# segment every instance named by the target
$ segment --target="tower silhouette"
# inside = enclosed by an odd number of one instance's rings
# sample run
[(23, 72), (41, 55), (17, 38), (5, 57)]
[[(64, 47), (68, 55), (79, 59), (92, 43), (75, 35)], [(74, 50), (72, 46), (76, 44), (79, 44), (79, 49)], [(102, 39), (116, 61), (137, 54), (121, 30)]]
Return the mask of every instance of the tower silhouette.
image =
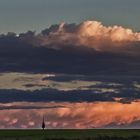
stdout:
[(45, 122), (44, 117), (43, 115), (42, 126), (43, 131), (45, 128)]

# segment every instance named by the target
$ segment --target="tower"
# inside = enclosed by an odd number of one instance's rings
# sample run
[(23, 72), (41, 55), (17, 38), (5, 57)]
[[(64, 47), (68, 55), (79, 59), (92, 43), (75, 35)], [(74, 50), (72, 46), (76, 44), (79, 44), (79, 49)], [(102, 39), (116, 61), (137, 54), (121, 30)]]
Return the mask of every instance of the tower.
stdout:
[(44, 117), (43, 115), (42, 127), (43, 131), (45, 128), (45, 122)]

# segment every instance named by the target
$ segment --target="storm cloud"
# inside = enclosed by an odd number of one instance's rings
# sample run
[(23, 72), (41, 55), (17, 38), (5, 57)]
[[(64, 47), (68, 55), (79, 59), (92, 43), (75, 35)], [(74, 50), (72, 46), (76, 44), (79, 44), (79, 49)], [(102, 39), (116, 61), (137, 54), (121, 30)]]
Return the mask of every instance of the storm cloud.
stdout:
[(135, 75), (139, 74), (140, 64), (139, 58), (140, 50), (140, 33), (134, 32), (130, 29), (127, 29), (120, 26), (103, 26), (100, 22), (94, 21), (86, 21), (79, 24), (67, 24), (63, 23), (59, 25), (54, 25), (42, 31), (41, 33), (37, 34), (35, 32), (31, 31), (17, 35), (14, 33), (9, 33), (6, 35), (0, 34), (0, 71), (3, 72), (7, 71), (18, 72), (29, 72), (40, 73), (44, 72), (76, 74), (135, 74)]

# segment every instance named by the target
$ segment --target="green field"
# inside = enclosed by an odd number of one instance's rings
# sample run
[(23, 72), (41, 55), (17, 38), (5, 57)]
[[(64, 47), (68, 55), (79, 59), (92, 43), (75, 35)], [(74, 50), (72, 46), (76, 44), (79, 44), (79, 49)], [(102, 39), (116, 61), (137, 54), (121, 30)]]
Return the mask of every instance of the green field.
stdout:
[(123, 130), (115, 129), (91, 129), (87, 130), (43, 130), (45, 131), (41, 130), (0, 130), (0, 140), (39, 140), (56, 139), (79, 139), (81, 140), (93, 138), (92, 139), (99, 137), (103, 137), (107, 136), (111, 137), (115, 136), (116, 137), (129, 138), (135, 136), (139, 136), (140, 138), (140, 130), (134, 130), (136, 129), (131, 130), (131, 129), (126, 130), (122, 129)]

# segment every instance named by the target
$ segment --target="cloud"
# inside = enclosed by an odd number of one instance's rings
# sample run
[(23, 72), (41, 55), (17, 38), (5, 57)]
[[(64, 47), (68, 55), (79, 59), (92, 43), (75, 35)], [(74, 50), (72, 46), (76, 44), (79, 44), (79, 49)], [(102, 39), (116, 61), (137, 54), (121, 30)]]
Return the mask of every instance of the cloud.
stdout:
[[(112, 94), (107, 92), (102, 94), (96, 93), (96, 91), (88, 90), (78, 90), (64, 91), (55, 89), (47, 88), (49, 89), (45, 89), (32, 91), (14, 90), (15, 89), (7, 90), (0, 90), (0, 102), (2, 103), (19, 102), (25, 102), (23, 101), (30, 102), (41, 102), (39, 101), (45, 102), (49, 101), (62, 102), (80, 102), (85, 101), (89, 102), (98, 101), (113, 101), (113, 91)], [(121, 96), (120, 94), (119, 98)]]
[(128, 50), (132, 48), (132, 50), (137, 46), (139, 45), (140, 37), (140, 33), (136, 32), (134, 32), (130, 29), (124, 28), (121, 26), (111, 26), (105, 27), (107, 26), (102, 25), (102, 23), (97, 21), (85, 21), (85, 22), (78, 24), (67, 24), (63, 23), (59, 25), (54, 25), (47, 29), (42, 31), (42, 34), (39, 36), (40, 40), (40, 44), (43, 46), (48, 46), (50, 45), (56, 49), (68, 49), (63, 46), (69, 46), (69, 45), (77, 47), (81, 46), (81, 49), (91, 48), (96, 50), (99, 51), (116, 51), (116, 50), (120, 52), (120, 50), (122, 51), (126, 51), (127, 54), (130, 51)]
[(99, 101), (116, 101), (124, 103), (130, 103), (135, 100), (140, 99), (140, 93), (139, 95), (140, 87), (140, 77), (138, 76), (129, 75), (125, 76), (119, 75), (108, 75), (98, 76), (92, 75), (58, 74), (44, 74), (22, 73), (3, 73), (0, 77), (0, 102), (26, 101), (30, 102), (30, 101), (34, 102), (43, 101), (55, 101), (59, 102), (64, 101), (75, 102), (88, 101), (86, 102)]
[(0, 103), (0, 111), (5, 110), (17, 110), (21, 109), (24, 110), (39, 109), (49, 109), (60, 108), (64, 108), (66, 107), (62, 105), (56, 106), (50, 103), (51, 104), (46, 104), (42, 102), (35, 102), (37, 103), (31, 102), (13, 102), (9, 103), (4, 103), (6, 104)]
[(15, 33), (9, 33), (6, 35), (1, 35), (1, 39), (5, 40), (3, 41), (8, 41), (13, 40), (13, 42), (22, 43), (27, 45), (31, 44), (34, 46), (43, 46), (48, 48), (52, 48), (57, 50), (60, 49), (69, 50), (73, 49), (84, 50), (92, 49), (97, 51), (106, 52), (114, 52), (118, 51), (119, 52), (123, 51), (123, 53), (133, 53), (130, 51), (134, 51), (136, 54), (135, 49), (139, 49), (140, 41), (140, 34), (139, 32), (135, 32), (134, 33), (132, 29), (125, 28), (121, 26), (113, 25), (115, 26), (104, 26), (101, 22), (95, 21), (86, 21), (79, 24), (70, 24), (64, 23), (53, 25), (46, 29), (45, 29), (38, 34), (35, 34), (35, 31), (27, 31), (26, 33), (22, 33), (17, 36)]
[[(39, 102), (37, 105), (31, 102), (32, 106), (57, 106), (56, 108), (38, 109), (31, 109), (27, 110), (19, 109), (4, 110), (0, 111), (0, 118), (4, 121), (0, 121), (0, 128), (40, 128), (41, 126), (42, 116), (45, 116), (46, 127), (49, 128), (100, 128), (104, 127), (104, 128), (108, 127), (113, 128), (117, 127), (120, 128), (140, 128), (138, 124), (139, 124), (140, 120), (140, 107), (139, 109), (140, 102), (133, 102), (130, 104), (124, 104), (112, 102), (103, 102), (89, 103), (85, 102), (81, 103), (68, 103), (64, 102), (60, 103), (51, 102), (43, 103)], [(19, 103), (24, 106), (25, 106), (26, 101), (23, 103)]]
[(49, 47), (57, 49), (71, 49), (66, 47), (74, 47), (74, 48), (78, 47), (78, 49), (86, 49), (90, 48), (94, 49), (98, 51), (109, 51), (111, 48), (111, 51), (118, 49), (118, 50), (122, 49), (126, 50), (135, 47), (139, 46), (140, 38), (140, 34), (139, 32), (135, 32), (134, 33), (132, 29), (124, 28), (125, 27), (114, 25), (116, 26), (104, 26), (101, 22), (95, 21), (86, 21), (79, 24), (68, 24), (64, 23), (53, 25), (46, 29), (45, 29), (38, 34), (35, 33), (35, 31), (27, 31), (26, 33), (22, 33), (18, 35), (14, 33), (9, 33), (6, 35), (0, 35), (0, 39), (2, 40), (3, 44), (7, 42), (12, 40), (13, 43), (21, 43), (21, 41), (24, 45), (31, 44), (34, 46), (45, 46), (49, 48)]
[[(135, 87), (135, 83), (129, 81), (125, 83), (118, 82), (118, 84), (113, 84), (107, 81), (103, 83), (101, 82), (97, 84), (93, 83), (93, 85), (89, 86), (86, 85), (78, 88), (73, 88), (72, 86), (74, 85), (71, 85), (72, 89), (67, 88), (66, 86), (70, 86), (65, 83), (64, 84), (65, 86), (63, 91), (63, 87), (60, 88), (54, 85), (54, 87), (50, 88), (50, 87), (39, 89), (41, 90), (26, 90), (6, 89), (0, 89), (0, 101), (1, 103), (20, 102), (52, 102), (50, 101), (59, 102), (69, 102), (73, 103), (80, 102), (95, 102), (99, 101), (106, 102), (106, 101), (111, 102), (111, 101), (118, 102), (125, 104), (130, 103), (134, 101), (136, 101), (140, 99), (139, 88), (139, 84), (137, 85), (138, 87)], [(78, 83), (79, 82), (75, 83), (78, 87)]]
[(39, 73), (48, 72), (57, 73), (61, 73), (88, 74), (139, 74), (140, 64), (139, 60), (140, 48), (140, 33), (134, 32), (130, 29), (126, 29), (120, 26), (109, 26), (107, 27), (96, 21), (86, 21), (79, 24), (67, 24), (63, 23), (59, 25), (52, 25), (51, 27), (44, 30), (41, 33), (37, 34), (35, 32), (31, 31), (17, 35), (13, 33), (9, 33), (6, 35), (0, 35), (0, 71), (3, 72), (7, 71), (22, 72), (34, 72)]

